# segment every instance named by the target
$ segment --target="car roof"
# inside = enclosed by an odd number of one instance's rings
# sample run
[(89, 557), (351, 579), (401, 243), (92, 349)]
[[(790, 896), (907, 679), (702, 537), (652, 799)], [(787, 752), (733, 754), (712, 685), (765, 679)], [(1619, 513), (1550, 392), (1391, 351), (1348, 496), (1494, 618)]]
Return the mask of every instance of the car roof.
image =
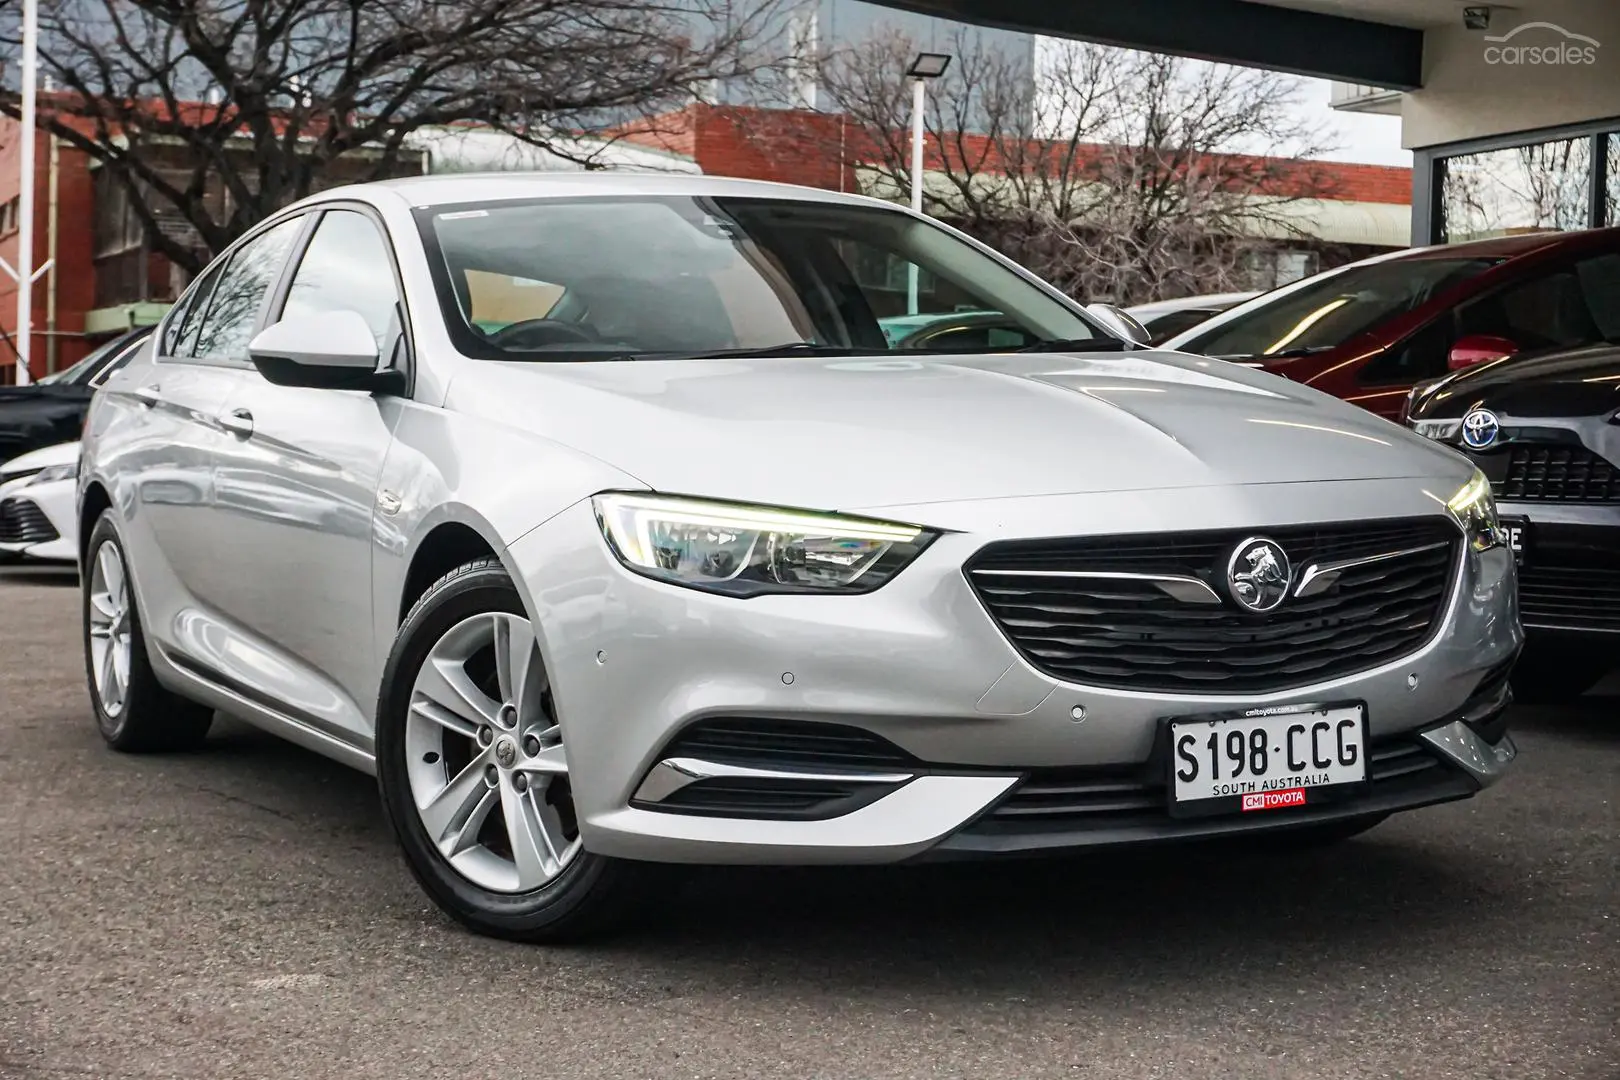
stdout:
[(389, 192), (416, 208), (469, 203), (601, 195), (623, 197), (646, 196), (719, 196), (787, 199), (905, 210), (897, 204), (865, 196), (791, 184), (731, 178), (621, 171), (593, 171), (585, 172), (517, 172), (442, 174), (384, 180), (330, 189), (301, 201), (300, 206), (344, 198), (375, 199), (380, 193)]
[(1572, 245), (1580, 246), (1620, 241), (1620, 226), (1610, 228), (1526, 233), (1404, 250), (1396, 253), (1393, 260), (1436, 258), (1478, 258), (1511, 259), (1550, 248)]

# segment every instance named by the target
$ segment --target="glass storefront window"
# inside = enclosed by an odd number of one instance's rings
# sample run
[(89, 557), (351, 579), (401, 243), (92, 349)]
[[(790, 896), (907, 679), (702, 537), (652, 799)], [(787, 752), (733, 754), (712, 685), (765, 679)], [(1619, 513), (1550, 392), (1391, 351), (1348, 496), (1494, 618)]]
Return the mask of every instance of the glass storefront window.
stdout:
[(1578, 229), (1589, 226), (1593, 139), (1590, 135), (1525, 146), (1449, 157), (1444, 162), (1441, 191), (1444, 239), (1455, 242), (1521, 233)]

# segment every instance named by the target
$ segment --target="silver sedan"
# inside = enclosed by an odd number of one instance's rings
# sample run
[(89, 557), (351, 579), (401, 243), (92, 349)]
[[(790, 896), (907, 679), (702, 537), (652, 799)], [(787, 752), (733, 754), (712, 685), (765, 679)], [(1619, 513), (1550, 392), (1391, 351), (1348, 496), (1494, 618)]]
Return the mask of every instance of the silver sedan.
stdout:
[[(476, 931), (529, 941), (572, 938), (625, 909), (649, 863), (863, 863), (997, 856), (1229, 835), (1298, 845), (1345, 839), (1397, 811), (1471, 796), (1498, 778), (1516, 754), (1504, 724), (1508, 671), (1520, 647), (1513, 565), (1484, 480), (1459, 455), (1307, 388), (1219, 361), (1148, 350), (996, 253), (929, 219), (858, 197), (737, 181), (596, 175), (432, 178), (334, 190), (291, 207), (251, 231), (207, 268), (90, 409), (78, 482), (87, 672), (101, 734), (120, 751), (197, 746), (220, 709), (374, 775), (410, 868), (438, 905)], [(1002, 312), (1017, 333), (930, 341), (927, 354), (888, 345), (879, 320), (961, 310)]]

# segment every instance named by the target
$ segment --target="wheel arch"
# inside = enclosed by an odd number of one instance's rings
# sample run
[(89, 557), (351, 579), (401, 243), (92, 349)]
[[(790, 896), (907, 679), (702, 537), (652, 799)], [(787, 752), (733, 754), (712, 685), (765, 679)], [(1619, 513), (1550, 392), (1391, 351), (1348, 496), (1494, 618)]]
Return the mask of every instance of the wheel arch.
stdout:
[(446, 574), (460, 566), (480, 558), (493, 557), (505, 564), (504, 547), (476, 526), (462, 519), (455, 518), (436, 522), (424, 533), (412, 552), (402, 585), (395, 617), (395, 627), (402, 625), (410, 611), (433, 584)]
[(80, 499), (77, 516), (78, 530), (76, 545), (81, 572), (86, 560), (92, 531), (96, 522), (104, 512), (113, 506), (111, 497), (104, 485), (99, 480), (92, 480), (86, 487)]

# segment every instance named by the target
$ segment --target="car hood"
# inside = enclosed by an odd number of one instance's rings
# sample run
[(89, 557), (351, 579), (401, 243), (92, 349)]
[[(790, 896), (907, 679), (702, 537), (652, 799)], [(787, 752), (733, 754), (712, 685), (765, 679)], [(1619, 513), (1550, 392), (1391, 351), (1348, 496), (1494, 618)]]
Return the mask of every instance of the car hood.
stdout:
[(78, 460), (80, 453), (80, 442), (74, 441), (46, 447), (20, 455), (5, 462), (0, 467), (0, 480), (13, 473), (32, 472), (59, 465), (72, 464)]
[(1006, 354), (904, 358), (793, 358), (577, 363), (474, 363), (449, 386), (448, 408), (527, 429), (605, 461), (657, 490), (828, 509), (1109, 491), (1448, 475), (1458, 470), (1456, 456), (1378, 417), (1281, 378), (1219, 361), (1165, 352), (1137, 351), (1105, 354)]
[(1482, 405), (1511, 415), (1545, 417), (1594, 415), (1620, 409), (1620, 346), (1601, 345), (1529, 356), (1516, 356), (1469, 368), (1421, 388), (1412, 413), (1414, 418), (1453, 418)]

